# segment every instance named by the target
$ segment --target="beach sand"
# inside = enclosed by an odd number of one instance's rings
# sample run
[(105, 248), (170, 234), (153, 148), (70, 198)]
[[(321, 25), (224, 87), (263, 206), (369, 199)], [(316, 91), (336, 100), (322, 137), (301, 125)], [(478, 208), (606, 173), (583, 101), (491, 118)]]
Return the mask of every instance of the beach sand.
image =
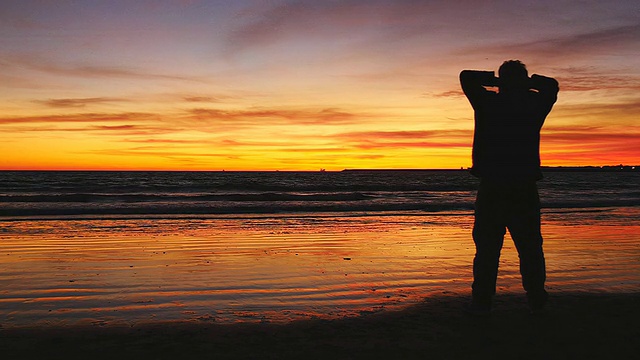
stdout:
[(640, 335), (640, 294), (552, 293), (547, 313), (542, 316), (528, 315), (524, 299), (516, 295), (501, 295), (496, 298), (495, 310), (490, 318), (475, 318), (463, 314), (462, 307), (467, 297), (447, 295), (435, 296), (400, 311), (387, 311), (340, 319), (315, 319), (279, 324), (263, 323), (218, 324), (177, 321), (130, 327), (106, 326), (21, 329), (0, 331), (0, 346), (4, 359), (130, 359), (381, 359), (468, 359), (472, 358), (513, 359), (625, 359), (637, 357), (640, 350), (640, 344), (637, 340)]
[(529, 315), (520, 282), (517, 255), (510, 239), (504, 243), (494, 312), (489, 319), (464, 316), (462, 306), (469, 300), (473, 247), (470, 236), (472, 217), (468, 214), (369, 216), (317, 216), (210, 219), (101, 219), (8, 221), (0, 224), (0, 350), (3, 359), (96, 359), (152, 358), (271, 359), (457, 359), (480, 358), (538, 359), (573, 359), (630, 358), (639, 355), (640, 315), (640, 244), (636, 241), (640, 225), (606, 213), (593, 211), (581, 214), (547, 213), (543, 227), (551, 297), (547, 315), (539, 317)]

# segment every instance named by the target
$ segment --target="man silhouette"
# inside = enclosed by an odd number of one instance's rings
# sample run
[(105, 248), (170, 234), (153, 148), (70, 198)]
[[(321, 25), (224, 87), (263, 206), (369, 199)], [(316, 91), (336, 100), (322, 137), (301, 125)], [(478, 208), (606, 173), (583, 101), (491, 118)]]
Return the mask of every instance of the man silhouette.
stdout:
[[(499, 70), (499, 77), (495, 77), (494, 72), (465, 70), (460, 73), (461, 86), (474, 110), (475, 125), (472, 155), (473, 164), (471, 173), (481, 179), (475, 205), (475, 217), (473, 236), (476, 249), (473, 265), (472, 301), (467, 311), (476, 315), (490, 315), (492, 299), (495, 294), (500, 253), (507, 228), (518, 251), (522, 281), (531, 311), (536, 314), (544, 309), (548, 296), (544, 286), (546, 274), (540, 226), (540, 205), (536, 181), (542, 178), (539, 151), (540, 131), (545, 120), (557, 98), (558, 82), (554, 79), (538, 75), (529, 76), (524, 64), (516, 60), (503, 62)], [(485, 87), (498, 87), (498, 92), (490, 91)]]

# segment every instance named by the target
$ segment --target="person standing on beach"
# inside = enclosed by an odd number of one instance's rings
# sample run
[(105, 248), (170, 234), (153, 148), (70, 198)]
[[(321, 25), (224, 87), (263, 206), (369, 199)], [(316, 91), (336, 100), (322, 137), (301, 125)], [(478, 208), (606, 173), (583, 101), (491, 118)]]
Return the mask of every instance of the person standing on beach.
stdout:
[[(473, 107), (475, 121), (471, 173), (480, 179), (480, 183), (475, 204), (475, 220), (472, 234), (476, 249), (473, 265), (472, 301), (466, 311), (476, 315), (487, 315), (491, 312), (492, 299), (495, 294), (500, 253), (507, 228), (518, 251), (522, 281), (531, 311), (536, 314), (544, 309), (548, 296), (544, 286), (546, 278), (545, 261), (542, 244), (539, 197), (536, 182), (542, 178), (539, 153), (540, 131), (546, 118), (557, 99), (558, 83), (555, 79), (535, 74), (530, 77), (524, 64), (517, 60), (510, 60), (503, 63), (499, 69), (499, 78), (491, 71), (464, 70), (460, 74), (460, 80), (463, 91)], [(498, 92), (490, 91), (485, 87), (498, 87)]]

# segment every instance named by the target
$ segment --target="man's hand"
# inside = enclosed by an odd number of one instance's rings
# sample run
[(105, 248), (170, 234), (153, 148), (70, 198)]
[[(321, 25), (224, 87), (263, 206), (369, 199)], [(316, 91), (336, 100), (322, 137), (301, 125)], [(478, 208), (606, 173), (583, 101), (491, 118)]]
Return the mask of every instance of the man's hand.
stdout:
[(529, 86), (530, 88), (538, 91), (543, 90), (553, 90), (558, 91), (558, 81), (553, 78), (540, 75), (534, 74), (530, 77)]

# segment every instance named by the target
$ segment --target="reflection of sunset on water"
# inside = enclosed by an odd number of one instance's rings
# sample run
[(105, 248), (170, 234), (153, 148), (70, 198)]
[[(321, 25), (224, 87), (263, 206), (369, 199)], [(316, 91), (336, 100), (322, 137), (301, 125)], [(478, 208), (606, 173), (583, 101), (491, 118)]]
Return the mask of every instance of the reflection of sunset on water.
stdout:
[[(230, 322), (267, 320), (276, 322), (294, 319), (351, 316), (365, 312), (403, 308), (435, 294), (466, 294), (470, 283), (473, 246), (469, 236), (473, 218), (467, 214), (417, 215), (375, 216), (293, 216), (269, 218), (255, 217), (202, 219), (144, 219), (13, 221), (3, 223), (0, 238), (0, 269), (3, 292), (1, 317), (4, 326), (13, 326), (99, 322), (134, 324), (160, 320), (179, 320)], [(582, 220), (566, 224), (562, 214), (548, 214), (543, 225), (550, 291), (637, 291), (640, 285), (639, 247), (634, 237), (640, 229), (635, 221), (624, 224), (597, 220), (598, 213), (581, 214)], [(506, 239), (498, 282), (499, 292), (522, 293), (516, 252), (510, 239)], [(629, 216), (638, 217), (637, 211), (631, 208)]]

